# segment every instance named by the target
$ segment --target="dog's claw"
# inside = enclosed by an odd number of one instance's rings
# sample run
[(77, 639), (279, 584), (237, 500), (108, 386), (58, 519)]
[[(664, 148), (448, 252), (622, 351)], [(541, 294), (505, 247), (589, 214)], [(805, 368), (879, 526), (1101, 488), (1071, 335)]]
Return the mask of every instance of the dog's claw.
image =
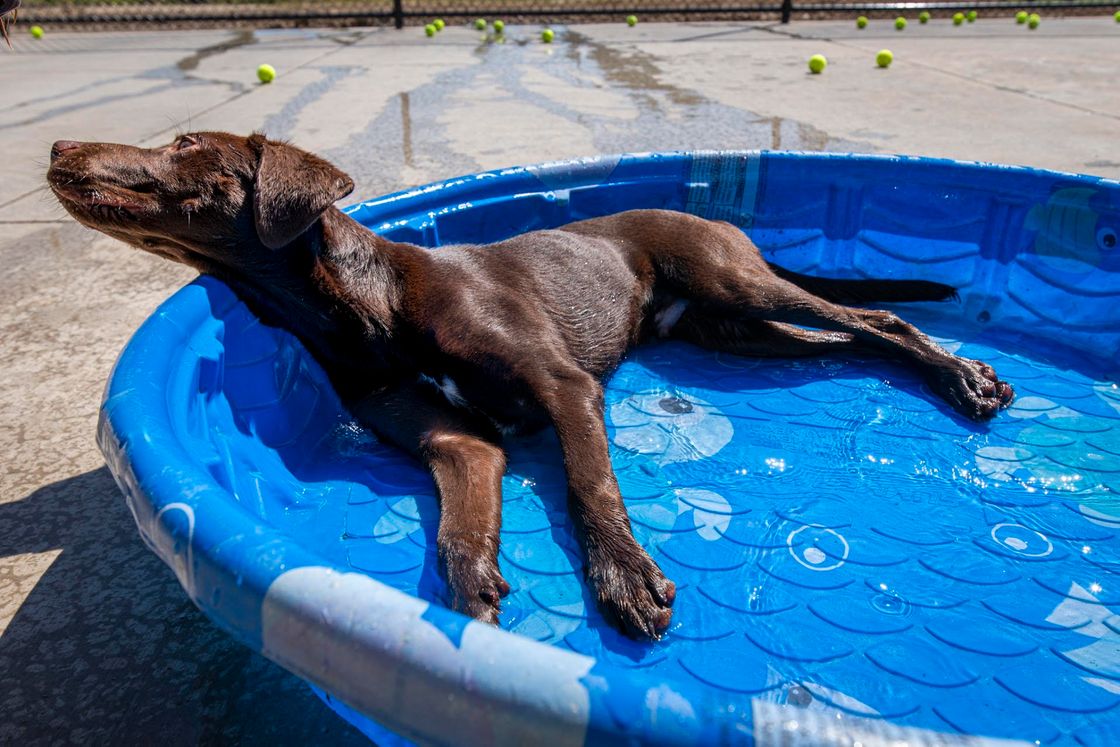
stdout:
[(589, 557), (588, 577), (604, 615), (631, 638), (658, 640), (670, 625), (676, 593), (675, 584), (664, 576), (659, 567), (639, 545), (631, 543), (626, 551), (615, 550), (613, 554), (602, 557)]
[(959, 412), (973, 420), (981, 421), (993, 418), (1000, 410), (1009, 406), (1014, 399), (1014, 390), (1006, 381), (1000, 380), (992, 367), (986, 363), (961, 358), (956, 360), (956, 365), (942, 366), (929, 380), (930, 386)]
[(992, 366), (982, 361), (974, 360), (969, 361), (976, 366), (981, 376), (993, 382), (999, 381), (995, 371)]
[(502, 599), (509, 594), (511, 588), (507, 581), (498, 573), (491, 572), (493, 583), (489, 586), (484, 586), (479, 592), (479, 597), (488, 604), (500, 609), (501, 598)]
[(670, 607), (675, 603), (676, 589), (675, 584), (670, 580), (666, 578), (662, 578), (662, 583), (655, 585), (653, 590), (658, 603), (664, 607)]
[(449, 607), (482, 622), (497, 625), (501, 609), (501, 600), (510, 593), (511, 587), (501, 574), (495, 559), (489, 551), (474, 548), (466, 544), (450, 543), (443, 551), (449, 594)]

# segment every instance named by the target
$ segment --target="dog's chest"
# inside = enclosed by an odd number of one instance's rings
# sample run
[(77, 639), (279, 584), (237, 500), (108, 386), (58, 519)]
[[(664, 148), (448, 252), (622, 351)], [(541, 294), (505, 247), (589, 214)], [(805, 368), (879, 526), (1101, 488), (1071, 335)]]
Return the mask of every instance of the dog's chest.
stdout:
[(419, 374), (418, 381), (438, 392), (451, 406), (485, 416), (501, 431), (507, 435), (537, 430), (547, 423), (547, 418), (527, 389), (515, 384), (490, 380), (481, 380), (476, 376), (460, 373), (455, 376), (443, 371), (431, 371)]
[(449, 375), (443, 374), (438, 379), (431, 375), (422, 372), (418, 377), (421, 383), (434, 387), (441, 392), (447, 401), (454, 406), (459, 407), (469, 407), (470, 405), (459, 389), (458, 384)]
[(671, 298), (662, 306), (654, 311), (653, 318), (653, 324), (657, 337), (668, 338), (688, 307), (689, 303), (687, 299)]

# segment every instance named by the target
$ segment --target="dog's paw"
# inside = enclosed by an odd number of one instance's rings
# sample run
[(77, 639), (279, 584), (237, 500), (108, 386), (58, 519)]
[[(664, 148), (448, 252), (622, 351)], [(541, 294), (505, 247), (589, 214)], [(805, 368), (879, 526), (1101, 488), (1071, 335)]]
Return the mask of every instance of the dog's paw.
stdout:
[(663, 575), (659, 567), (637, 543), (632, 540), (621, 549), (615, 548), (609, 551), (591, 552), (588, 561), (588, 579), (596, 595), (600, 608), (608, 619), (630, 638), (658, 640), (669, 626), (676, 593), (675, 584)]
[(928, 380), (930, 386), (960, 413), (974, 420), (981, 421), (992, 418), (998, 411), (1009, 406), (1014, 399), (1014, 389), (1005, 381), (1000, 380), (992, 367), (980, 361), (958, 358), (953, 365), (941, 367), (930, 376)]
[(510, 593), (510, 585), (500, 573), (496, 560), (496, 553), (468, 542), (452, 541), (441, 545), (441, 552), (449, 593), (449, 607), (482, 622), (496, 625), (501, 611), (501, 600)]

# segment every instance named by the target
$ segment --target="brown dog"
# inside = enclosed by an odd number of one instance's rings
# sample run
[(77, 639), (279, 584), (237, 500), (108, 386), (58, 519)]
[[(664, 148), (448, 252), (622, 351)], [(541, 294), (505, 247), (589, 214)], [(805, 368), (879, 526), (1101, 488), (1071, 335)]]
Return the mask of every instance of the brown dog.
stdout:
[(351, 412), (378, 434), (423, 459), (434, 476), (442, 508), (437, 543), (455, 609), (493, 624), (509, 587), (497, 565), (504, 456), (499, 434), (555, 425), (568, 474), (570, 508), (585, 554), (587, 575), (604, 613), (631, 636), (658, 638), (670, 622), (676, 589), (633, 537), (609, 458), (601, 383), (634, 344), (667, 336), (738, 355), (805, 356), (871, 349), (910, 364), (954, 409), (975, 420), (991, 418), (1014, 394), (986, 364), (953, 356), (892, 313), (837, 305), (841, 302), (935, 300), (951, 297), (952, 287), (924, 281), (831, 280), (800, 275), (769, 265), (742, 231), (732, 225), (667, 211), (633, 211), (526, 234), (489, 246), (451, 246), (434, 251), (384, 240), (331, 206), (354, 187), (348, 176), (315, 155), (263, 137), (198, 132), (156, 149), (61, 141), (52, 146), (48, 183), (77, 221), (147, 251), (181, 262), (225, 280), (261, 317), (296, 334), (322, 364)]

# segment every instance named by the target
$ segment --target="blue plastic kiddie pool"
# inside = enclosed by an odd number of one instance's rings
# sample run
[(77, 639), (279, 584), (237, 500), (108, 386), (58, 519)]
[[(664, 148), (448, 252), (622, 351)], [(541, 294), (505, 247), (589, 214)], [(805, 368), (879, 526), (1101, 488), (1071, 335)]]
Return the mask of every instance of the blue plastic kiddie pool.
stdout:
[(147, 543), (175, 572), (191, 599), (230, 634), (308, 680), (337, 711), (382, 742), (401, 736), (429, 744), (588, 744), (982, 744), (992, 738), (1046, 744), (1116, 747), (1120, 739), (1120, 182), (1052, 172), (924, 159), (787, 153), (703, 152), (597, 158), (474, 175), (355, 205), (350, 215), (389, 238), (428, 245), (496, 241), (517, 233), (637, 207), (673, 208), (737, 223), (773, 261), (798, 271), (829, 275), (932, 279), (958, 286), (960, 301), (896, 308), (951, 350), (992, 363), (1018, 397), (988, 425), (965, 421), (930, 394), (911, 371), (877, 359), (762, 360), (719, 355), (672, 342), (637, 350), (609, 380), (606, 412), (614, 462), (636, 536), (679, 587), (672, 627), (661, 643), (633, 643), (605, 624), (588, 595), (565, 507), (565, 482), (555, 437), (548, 432), (509, 443), (500, 565), (512, 587), (499, 630), (444, 610), (434, 545), (437, 509), (432, 483), (422, 466), (353, 425), (315, 362), (292, 336), (259, 323), (224, 284), (203, 276), (174, 295), (142, 326), (119, 358), (101, 410), (100, 443)]

